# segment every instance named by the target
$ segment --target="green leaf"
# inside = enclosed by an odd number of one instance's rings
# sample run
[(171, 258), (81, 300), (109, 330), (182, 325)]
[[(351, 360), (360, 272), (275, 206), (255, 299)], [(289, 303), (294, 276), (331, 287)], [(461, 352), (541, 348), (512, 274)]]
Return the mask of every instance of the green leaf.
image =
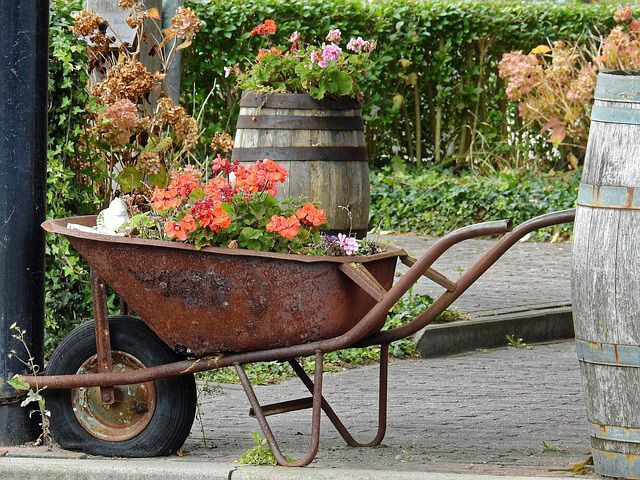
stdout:
[(127, 193), (140, 186), (142, 181), (143, 176), (141, 171), (134, 167), (126, 167), (116, 176), (115, 180), (122, 188), (123, 192)]
[(149, 181), (150, 185), (155, 187), (162, 188), (166, 187), (168, 183), (169, 177), (165, 169), (161, 169), (157, 174), (149, 175)]
[(19, 391), (26, 391), (30, 390), (30, 387), (28, 383), (22, 379), (17, 374), (7, 381), (7, 383), (15, 389)]
[(340, 70), (336, 70), (331, 73), (331, 87), (330, 92), (339, 95), (347, 95), (351, 93), (353, 88), (353, 81), (351, 77), (345, 72)]

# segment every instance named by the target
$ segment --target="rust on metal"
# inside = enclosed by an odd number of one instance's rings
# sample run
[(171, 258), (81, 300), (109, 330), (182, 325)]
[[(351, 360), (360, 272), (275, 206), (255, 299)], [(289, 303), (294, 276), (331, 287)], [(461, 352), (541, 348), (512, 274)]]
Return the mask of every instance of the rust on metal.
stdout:
[(339, 266), (339, 269), (359, 286), (377, 302), (381, 301), (387, 291), (367, 269), (365, 266), (360, 263), (344, 263)]
[[(90, 273), (92, 294), (97, 357), (97, 371), (100, 373), (111, 373), (113, 365), (112, 361), (110, 335), (105, 287), (104, 283), (92, 268)], [(105, 387), (100, 389), (102, 401), (105, 405), (111, 405), (115, 402), (114, 391), (113, 387)]]
[[(288, 359), (359, 346), (387, 344), (410, 335), (424, 327), (443, 311), (514, 244), (528, 233), (537, 229), (573, 221), (575, 214), (574, 209), (540, 216), (522, 224), (512, 231), (509, 221), (486, 222), (461, 228), (441, 238), (390, 288), (396, 259), (407, 254), (401, 251), (395, 251), (369, 257), (315, 257), (259, 252), (238, 252), (215, 248), (203, 249), (199, 257), (207, 257), (204, 253), (221, 253), (223, 257), (247, 256), (246, 263), (241, 264), (250, 272), (257, 261), (290, 260), (294, 263), (305, 264), (343, 263), (347, 261), (366, 263), (367, 268), (379, 279), (387, 274), (391, 277), (387, 283), (380, 281), (382, 286), (389, 289), (380, 302), (376, 303), (358, 286), (336, 268), (335, 272), (347, 285), (350, 293), (364, 305), (364, 310), (358, 313), (359, 320), (343, 333), (333, 337), (305, 342), (309, 337), (289, 337), (289, 346), (269, 347), (265, 345), (260, 349), (183, 361), (121, 373), (96, 373), (83, 375), (25, 376), (20, 377), (32, 386), (40, 385), (52, 389), (76, 388), (82, 386), (105, 386), (141, 383), (162, 378), (247, 363)], [(461, 277), (454, 292), (446, 291), (422, 314), (404, 326), (381, 332), (388, 312), (395, 304), (433, 264), (437, 259), (454, 245), (470, 238), (507, 233)], [(71, 231), (63, 227), (69, 219), (44, 222), (45, 229), (67, 235), (82, 248), (82, 242), (120, 246), (164, 246), (163, 254), (172, 249), (193, 253), (193, 247), (185, 244), (117, 238), (82, 232)], [(108, 255), (109, 250), (93, 244), (93, 248), (86, 248), (89, 262), (108, 271), (113, 255)], [(317, 292), (328, 292), (324, 280), (313, 284), (318, 288), (313, 292), (305, 292), (317, 296)], [(277, 322), (273, 326), (283, 336), (291, 334)], [(197, 256), (179, 260), (185, 269), (195, 267), (182, 264), (190, 259), (198, 264)], [(303, 321), (305, 317), (293, 315), (286, 317), (293, 321)], [(126, 264), (133, 257), (131, 249), (121, 263)], [(183, 334), (185, 322), (174, 324), (180, 326), (175, 333)], [(96, 217), (83, 217), (85, 224), (90, 224)], [(141, 313), (142, 309), (132, 303), (135, 311)], [(217, 326), (224, 331), (228, 323)], [(144, 247), (135, 252), (145, 252)], [(233, 319), (222, 317), (227, 322)], [(140, 307), (146, 306), (140, 301)], [(162, 300), (161, 296), (153, 297)]]
[[(303, 398), (285, 401), (261, 406), (263, 415), (268, 416), (302, 410), (312, 408), (313, 404), (313, 397), (306, 397)], [(255, 417), (255, 413), (252, 407), (249, 412), (249, 416)]]
[[(131, 439), (141, 433), (148, 425), (154, 415), (156, 403), (156, 392), (154, 382), (148, 382), (139, 384), (119, 386), (111, 389), (114, 395), (114, 401), (110, 403), (104, 402), (104, 388), (96, 387), (79, 387), (71, 390), (71, 402), (74, 413), (80, 425), (90, 434), (98, 439), (117, 442)], [(123, 374), (133, 370), (143, 369), (144, 365), (139, 360), (125, 352), (113, 351), (113, 371)], [(80, 377), (87, 373), (92, 373), (100, 370), (98, 356), (94, 355), (84, 362), (77, 373)]]
[(330, 161), (334, 162), (343, 161), (356, 162), (354, 161), (364, 162), (368, 161), (367, 151), (365, 147), (325, 147), (318, 146), (314, 147), (238, 147), (233, 149), (232, 154), (232, 160), (245, 161), (255, 161), (267, 158), (273, 158), (279, 161)]
[[(432, 268), (428, 268), (424, 273), (423, 276), (429, 279), (451, 292), (455, 291), (456, 287), (456, 283), (438, 271)], [(417, 259), (409, 255), (400, 258), (403, 264), (409, 267), (413, 266), (417, 261)]]
[(162, 340), (175, 350), (199, 357), (209, 354), (252, 351), (288, 347), (337, 337), (347, 332), (363, 318), (376, 302), (338, 269), (342, 263), (353, 261), (363, 263), (384, 288), (391, 288), (398, 256), (405, 254), (401, 249), (367, 257), (316, 257), (316, 261), (308, 262), (305, 255), (272, 254), (236, 249), (203, 249), (199, 251), (177, 242), (149, 241), (81, 232), (61, 227), (68, 222), (77, 223), (88, 220), (84, 218), (50, 221), (67, 236), (76, 250), (87, 260), (100, 278), (110, 285)]
[(242, 366), (238, 363), (234, 364), (237, 373), (251, 406), (256, 418), (275, 457), (279, 465), (293, 467), (299, 467), (308, 465), (315, 457), (319, 447), (320, 425), (322, 397), (323, 354), (318, 351), (315, 354), (315, 361), (314, 384), (312, 395), (312, 430), (310, 443), (305, 456), (298, 460), (292, 462), (288, 461), (282, 453), (264, 414), (248, 378)]
[(364, 124), (361, 116), (326, 116), (322, 117), (308, 116), (284, 115), (239, 115), (237, 123), (237, 128), (253, 129), (262, 129), (275, 130), (279, 129), (292, 130), (321, 130), (344, 131), (360, 131), (364, 130)]

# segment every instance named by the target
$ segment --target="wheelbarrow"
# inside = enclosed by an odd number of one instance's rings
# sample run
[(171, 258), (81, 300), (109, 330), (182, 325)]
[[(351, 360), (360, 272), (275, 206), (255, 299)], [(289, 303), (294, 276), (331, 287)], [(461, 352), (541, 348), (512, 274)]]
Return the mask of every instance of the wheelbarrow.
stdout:
[[(376, 446), (383, 440), (386, 428), (389, 344), (418, 332), (446, 309), (516, 242), (533, 230), (573, 221), (574, 209), (539, 216), (512, 229), (509, 221), (492, 221), (463, 227), (439, 239), (417, 260), (395, 247), (371, 256), (309, 256), (209, 247), (198, 250), (188, 244), (96, 234), (68, 228), (69, 223), (94, 226), (95, 216), (64, 218), (43, 222), (43, 229), (66, 236), (91, 267), (94, 320), (79, 326), (56, 347), (43, 376), (21, 376), (33, 388), (45, 389), (54, 437), (62, 447), (105, 456), (143, 457), (174, 454), (188, 437), (194, 418), (197, 399), (194, 373), (234, 366), (251, 407), (250, 414), (255, 416), (278, 463), (284, 466), (307, 466), (315, 457), (319, 448), (321, 412), (325, 414), (349, 446)], [(380, 345), (378, 428), (372, 440), (363, 444), (354, 438), (323, 395), (323, 358), (328, 351)], [(310, 393), (309, 397), (261, 406), (245, 372), (246, 364), (267, 361), (288, 362)], [(311, 408), (311, 438), (307, 452), (298, 461), (289, 461), (281, 451), (268, 423), (267, 416)], [(423, 275), (446, 289), (426, 311), (401, 327), (383, 330), (388, 311)], [(505, 234), (455, 282), (431, 267), (436, 260), (454, 245), (471, 238)], [(123, 300), (122, 315), (108, 317), (105, 288), (107, 283)], [(309, 377), (296, 358), (315, 355), (314, 379)], [(397, 260), (410, 267), (394, 284)]]

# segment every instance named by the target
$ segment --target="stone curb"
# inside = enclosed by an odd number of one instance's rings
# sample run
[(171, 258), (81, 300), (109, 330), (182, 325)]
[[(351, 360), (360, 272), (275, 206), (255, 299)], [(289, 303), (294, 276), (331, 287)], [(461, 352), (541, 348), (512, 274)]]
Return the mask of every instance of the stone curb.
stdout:
[(0, 459), (0, 478), (4, 480), (138, 480), (296, 480), (385, 480), (531, 480), (559, 480), (566, 477), (543, 477), (506, 476), (428, 472), (407, 472), (372, 470), (331, 469), (308, 467), (303, 469), (297, 468), (286, 468), (239, 466), (229, 463), (197, 461), (174, 458), (136, 459), (70, 459), (5, 457)]
[(512, 335), (521, 338), (527, 343), (557, 340), (574, 338), (572, 311), (570, 305), (547, 304), (531, 307), (525, 307), (521, 309), (501, 310), (471, 314), (473, 319), (445, 324), (429, 325), (414, 335), (414, 339), (421, 357), (428, 358), (465, 352), (481, 348), (491, 348), (507, 346), (506, 335)]

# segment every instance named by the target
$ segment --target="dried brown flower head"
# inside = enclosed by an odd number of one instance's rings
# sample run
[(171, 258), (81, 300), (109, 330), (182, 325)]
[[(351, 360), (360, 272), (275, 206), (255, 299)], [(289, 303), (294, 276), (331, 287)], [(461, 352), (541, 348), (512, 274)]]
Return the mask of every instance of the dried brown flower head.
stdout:
[(191, 39), (195, 36), (196, 32), (200, 30), (201, 23), (197, 15), (189, 7), (178, 7), (174, 16), (171, 20), (171, 25), (170, 30), (174, 33), (176, 37)]
[(234, 141), (230, 134), (226, 132), (215, 132), (212, 141), (210, 145), (212, 149), (215, 154), (221, 154), (229, 152), (233, 149)]
[(176, 134), (177, 141), (181, 143), (183, 148), (190, 150), (196, 146), (199, 136), (199, 130), (197, 122), (194, 118), (187, 114), (186, 110), (181, 106), (174, 105), (171, 99), (167, 98), (159, 98), (155, 118), (155, 123), (161, 128), (172, 127)]
[(132, 8), (137, 5), (142, 1), (140, 0), (118, 0), (118, 7), (125, 10)]
[(165, 75), (160, 73), (150, 73), (141, 62), (133, 59), (128, 59), (118, 63), (109, 69), (105, 79), (95, 84), (91, 94), (100, 99), (103, 104), (110, 104), (122, 99), (128, 99), (135, 103), (149, 94), (155, 86), (163, 80)]
[(162, 166), (162, 162), (159, 153), (151, 151), (145, 151), (140, 154), (137, 159), (137, 167), (146, 172), (150, 175), (154, 175), (160, 172)]
[(86, 10), (81, 10), (75, 17), (72, 31), (74, 35), (83, 36), (90, 36), (97, 32), (105, 32), (108, 24), (104, 19), (92, 11)]

